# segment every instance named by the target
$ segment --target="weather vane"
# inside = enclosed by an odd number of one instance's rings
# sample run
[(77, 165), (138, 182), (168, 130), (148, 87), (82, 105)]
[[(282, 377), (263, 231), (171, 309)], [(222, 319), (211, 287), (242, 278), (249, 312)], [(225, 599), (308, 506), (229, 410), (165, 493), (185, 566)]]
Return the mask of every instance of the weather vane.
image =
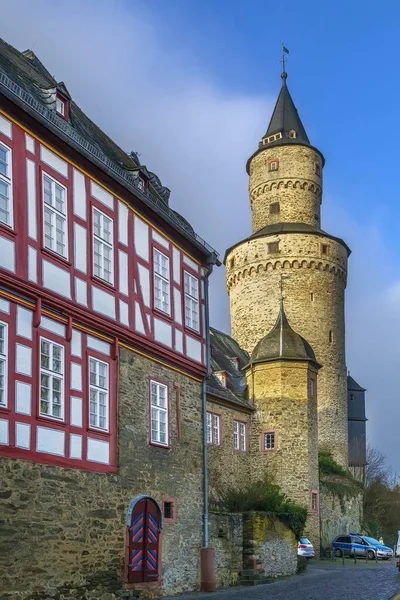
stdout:
[(285, 53), (288, 54), (289, 54), (289, 50), (285, 47), (283, 43), (282, 44), (282, 57), (280, 63), (281, 61), (282, 67), (282, 71), (283, 73), (286, 72), (286, 63), (287, 59), (285, 57)]

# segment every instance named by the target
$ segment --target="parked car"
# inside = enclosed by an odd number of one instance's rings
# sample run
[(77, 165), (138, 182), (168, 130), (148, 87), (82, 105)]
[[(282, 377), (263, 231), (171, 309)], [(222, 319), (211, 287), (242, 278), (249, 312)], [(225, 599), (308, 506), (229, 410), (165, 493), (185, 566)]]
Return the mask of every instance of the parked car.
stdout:
[(315, 553), (314, 548), (311, 542), (306, 537), (302, 537), (298, 543), (298, 554), (299, 556), (303, 556), (307, 558), (311, 558), (315, 557)]
[(364, 535), (358, 535), (362, 540), (369, 544), (369, 546), (373, 548), (377, 557), (383, 560), (387, 560), (393, 557), (393, 551), (390, 547), (386, 546), (382, 543), (375, 539)]
[(337, 536), (332, 543), (333, 550), (336, 557), (346, 556), (367, 557), (371, 559), (375, 558), (375, 550), (365, 541), (360, 536), (353, 534), (348, 534), (346, 535)]

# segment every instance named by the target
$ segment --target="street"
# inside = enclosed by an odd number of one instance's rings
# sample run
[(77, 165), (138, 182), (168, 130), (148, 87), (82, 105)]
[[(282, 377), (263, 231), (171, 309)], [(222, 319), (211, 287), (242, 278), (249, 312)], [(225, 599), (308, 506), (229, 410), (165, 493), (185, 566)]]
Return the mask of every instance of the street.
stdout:
[(248, 600), (262, 600), (266, 599), (281, 600), (340, 600), (354, 600), (360, 598), (364, 600), (387, 600), (400, 591), (400, 574), (396, 569), (393, 561), (387, 563), (369, 564), (359, 561), (356, 566), (347, 559), (344, 567), (340, 561), (333, 563), (320, 561), (311, 563), (306, 574), (283, 579), (272, 584), (255, 587), (240, 587), (228, 588), (209, 594), (194, 593), (175, 597), (175, 600)]

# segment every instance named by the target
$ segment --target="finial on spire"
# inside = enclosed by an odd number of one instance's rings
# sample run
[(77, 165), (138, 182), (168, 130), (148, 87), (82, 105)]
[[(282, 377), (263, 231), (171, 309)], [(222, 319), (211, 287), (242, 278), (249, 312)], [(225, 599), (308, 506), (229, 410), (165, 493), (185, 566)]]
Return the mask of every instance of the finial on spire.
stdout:
[(286, 71), (286, 64), (287, 60), (285, 57), (285, 53), (289, 55), (289, 50), (285, 47), (283, 43), (282, 44), (282, 56), (281, 60), (282, 68), (282, 72), (281, 76), (282, 80), (282, 85), (286, 85), (287, 74)]

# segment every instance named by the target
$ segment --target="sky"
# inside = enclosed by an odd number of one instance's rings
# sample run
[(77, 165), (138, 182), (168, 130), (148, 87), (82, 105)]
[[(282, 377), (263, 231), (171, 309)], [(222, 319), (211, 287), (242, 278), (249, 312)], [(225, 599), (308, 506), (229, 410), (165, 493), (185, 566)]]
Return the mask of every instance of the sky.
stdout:
[[(279, 4), (258, 0), (71, 0), (0, 0), (0, 37), (21, 50), (32, 49), (58, 81), (64, 81), (77, 105), (126, 151), (138, 151), (141, 161), (171, 189), (170, 205), (191, 222), (197, 232), (224, 256), (225, 249), (252, 233), (245, 164), (267, 127), (280, 87), (280, 54), (282, 42), (289, 49), (288, 86), (312, 144), (320, 149), (325, 157), (322, 228), (344, 239), (352, 250), (346, 296), (347, 364), (352, 376), (367, 390), (368, 442), (387, 454), (390, 465), (400, 473), (400, 401), (400, 259), (398, 166), (400, 161), (398, 110), (399, 82), (395, 69), (399, 61), (400, 3), (363, 0), (327, 2), (288, 0)], [(229, 303), (226, 291), (224, 266), (212, 274), (210, 297), (212, 325), (229, 333)]]

